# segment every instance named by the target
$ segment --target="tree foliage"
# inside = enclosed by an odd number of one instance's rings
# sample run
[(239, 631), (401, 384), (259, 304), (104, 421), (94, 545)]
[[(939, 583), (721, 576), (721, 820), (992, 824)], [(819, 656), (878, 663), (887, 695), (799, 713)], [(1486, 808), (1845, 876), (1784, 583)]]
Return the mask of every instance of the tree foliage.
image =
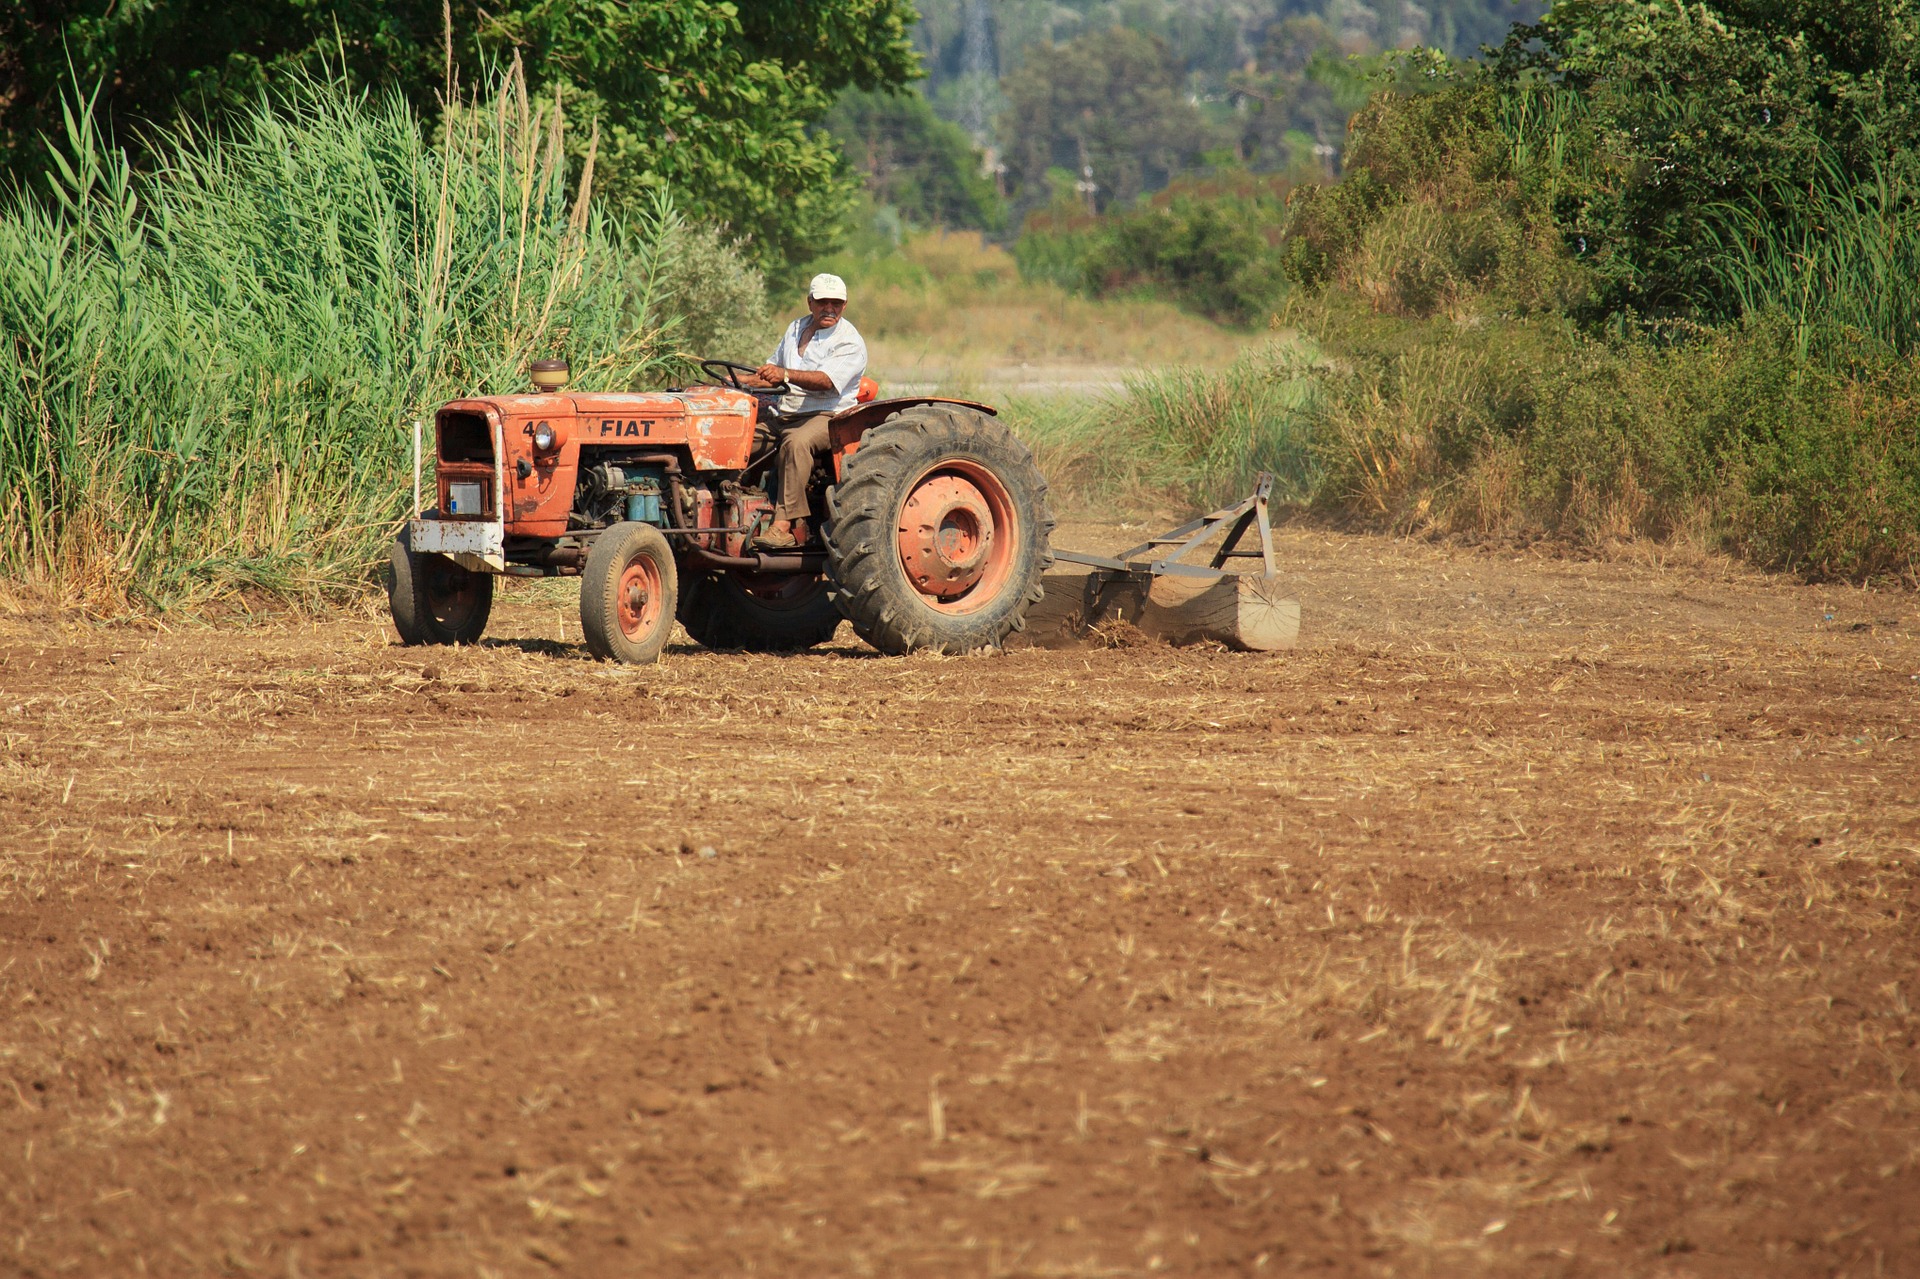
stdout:
[[(1499, 44), (1512, 22), (1535, 22), (1546, 7), (1544, 0), (984, 0), (992, 25), (998, 71), (1010, 74), (1034, 58), (1047, 59), (1049, 47), (1121, 25), (1166, 40), (1191, 88), (1203, 97), (1222, 94), (1230, 78), (1242, 72), (1289, 23), (1304, 21), (1322, 26), (1342, 53), (1417, 46), (1437, 47), (1457, 56), (1472, 56), (1485, 44)], [(918, 0), (922, 19), (913, 36), (926, 58), (936, 94), (947, 82), (970, 71), (962, 59), (968, 9), (983, 0)]]
[(1092, 217), (1068, 200), (1032, 214), (1014, 251), (1024, 276), (1046, 279), (1099, 296), (1138, 294), (1172, 300), (1186, 309), (1230, 325), (1250, 325), (1269, 318), (1286, 290), (1279, 250), (1291, 184), (1279, 175), (1257, 175), (1235, 166), (1204, 177), (1183, 177), (1131, 207)]
[(1505, 100), (1529, 118), (1514, 133), (1537, 154), (1558, 154), (1559, 217), (1575, 250), (1592, 264), (1601, 286), (1595, 298), (1603, 310), (1731, 316), (1743, 305), (1726, 266), (1729, 213), (1814, 232), (1814, 209), (1887, 184), (1913, 189), (1920, 138), (1920, 7), (1911, 0), (1632, 0), (1563, 0), (1538, 24), (1513, 32), (1494, 68)]
[[(899, 86), (918, 74), (907, 31), (915, 15), (910, 0), (654, 0), (640, 5), (623, 0), (453, 0), (451, 53), (470, 79), (483, 67), (521, 58), (536, 92), (558, 87), (602, 123), (597, 182), (617, 202), (634, 208), (641, 193), (670, 183), (689, 212), (727, 225), (765, 263), (795, 257), (828, 236), (848, 191), (829, 139), (807, 133), (842, 88)], [(446, 83), (445, 28), (441, 0), (210, 0), (195, 4), (115, 4), (94, 0), (47, 0), (0, 9), (0, 163), (16, 175), (34, 172), (45, 160), (40, 138), (57, 130), (61, 93), (73, 83), (102, 86), (101, 105), (122, 141), (137, 143), (173, 121), (227, 117), (296, 70), (344, 75), (355, 85), (395, 88), (430, 115)]]
[(1009, 106), (999, 126), (1016, 203), (1030, 209), (1048, 199), (1047, 172), (1059, 168), (1078, 176), (1091, 168), (1098, 203), (1124, 202), (1165, 185), (1175, 173), (1194, 164), (1219, 137), (1184, 94), (1182, 70), (1165, 41), (1127, 28), (1113, 28), (1076, 39), (1051, 50), (1046, 60), (1030, 62), (1003, 82)]
[(860, 177), (873, 199), (896, 210), (906, 222), (919, 227), (997, 231), (1005, 224), (1005, 208), (992, 180), (981, 173), (981, 157), (961, 127), (942, 119), (918, 92), (888, 93), (855, 90), (841, 96), (821, 126), (838, 144), (847, 166)]

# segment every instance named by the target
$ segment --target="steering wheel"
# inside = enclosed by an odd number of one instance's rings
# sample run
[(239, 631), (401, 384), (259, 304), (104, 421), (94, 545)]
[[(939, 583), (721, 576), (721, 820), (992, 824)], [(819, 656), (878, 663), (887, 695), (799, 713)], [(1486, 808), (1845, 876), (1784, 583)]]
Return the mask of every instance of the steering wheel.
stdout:
[(757, 374), (757, 367), (724, 360), (709, 359), (699, 361), (699, 367), (713, 377), (738, 390), (776, 394), (784, 394), (792, 390), (791, 384), (784, 380), (771, 387), (747, 387), (740, 382), (739, 374)]

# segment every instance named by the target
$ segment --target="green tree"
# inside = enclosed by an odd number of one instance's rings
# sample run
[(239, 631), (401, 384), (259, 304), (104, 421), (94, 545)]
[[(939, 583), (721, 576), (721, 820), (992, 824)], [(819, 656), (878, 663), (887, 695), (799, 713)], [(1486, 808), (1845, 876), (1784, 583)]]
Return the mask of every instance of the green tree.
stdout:
[(1046, 175), (1050, 169), (1063, 169), (1077, 175), (1090, 168), (1098, 205), (1131, 201), (1143, 192), (1163, 188), (1176, 173), (1196, 163), (1220, 138), (1184, 92), (1184, 74), (1165, 41), (1125, 28), (1115, 28), (1080, 37), (1029, 61), (1003, 82), (1010, 105), (999, 126), (1016, 203), (1023, 211), (1044, 204), (1051, 194)]
[(1344, 144), (1347, 120), (1364, 101), (1364, 90), (1356, 102), (1351, 86), (1342, 78), (1339, 47), (1334, 29), (1319, 16), (1290, 17), (1270, 27), (1258, 55), (1248, 67), (1230, 77), (1230, 92), (1239, 109), (1234, 121), (1239, 157), (1253, 168), (1331, 173), (1333, 156)]
[[(807, 133), (841, 89), (900, 86), (918, 75), (907, 31), (915, 15), (910, 0), (759, 0), (742, 6), (720, 0), (507, 0), (497, 4), (453, 0), (454, 58), (468, 69), (521, 57), (535, 90), (558, 88), (603, 125), (595, 179), (600, 189), (630, 208), (649, 189), (671, 183), (688, 212), (725, 225), (765, 264), (802, 256), (828, 239), (850, 189), (828, 137)], [(205, 3), (120, 4), (110, 0), (45, 0), (0, 8), (0, 164), (19, 177), (41, 167), (40, 137), (57, 130), (62, 92), (73, 82), (102, 85), (101, 106), (122, 141), (138, 145), (160, 125), (226, 116), (298, 70), (343, 73), (358, 85), (399, 88), (417, 107), (431, 113), (445, 84), (444, 20), (441, 0), (209, 0)]]
[(981, 157), (961, 127), (940, 119), (926, 99), (916, 92), (889, 93), (854, 90), (841, 96), (822, 124), (824, 129), (838, 142), (847, 165), (860, 176), (874, 201), (891, 206), (908, 222), (921, 226), (998, 231), (1005, 223), (1005, 209), (992, 180), (981, 174)]
[(1557, 215), (1575, 251), (1592, 264), (1601, 284), (1596, 300), (1601, 310), (1731, 316), (1742, 307), (1725, 255), (1729, 210), (1823, 236), (1814, 208), (1831, 198), (1889, 184), (1914, 190), (1920, 134), (1920, 6), (1913, 0), (1718, 0), (1714, 3), (1561, 0), (1539, 24), (1513, 32), (1495, 65), (1498, 84), (1517, 117), (1551, 123), (1558, 138), (1519, 136), (1535, 152), (1567, 156)]
[[(1007, 75), (1056, 45), (1120, 25), (1167, 40), (1189, 84), (1204, 100), (1224, 96), (1230, 79), (1246, 71), (1249, 60), (1267, 61), (1265, 50), (1288, 24), (1304, 20), (1325, 28), (1342, 54), (1400, 47), (1433, 46), (1457, 56), (1473, 56), (1483, 44), (1499, 44), (1514, 21), (1535, 22), (1546, 7), (1545, 0), (987, 0), (998, 68)], [(921, 19), (912, 36), (928, 63), (931, 99), (941, 104), (944, 89), (971, 71), (963, 55), (968, 10), (983, 0), (918, 0)]]

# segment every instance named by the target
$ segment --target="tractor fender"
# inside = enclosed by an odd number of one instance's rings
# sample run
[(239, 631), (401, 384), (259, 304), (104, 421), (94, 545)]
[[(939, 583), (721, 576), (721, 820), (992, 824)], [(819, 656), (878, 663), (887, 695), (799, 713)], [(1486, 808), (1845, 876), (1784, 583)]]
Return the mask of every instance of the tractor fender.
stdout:
[(906, 409), (927, 404), (947, 404), (960, 406), (997, 417), (997, 408), (985, 403), (951, 397), (919, 396), (892, 398), (867, 402), (841, 411), (829, 420), (829, 439), (833, 458), (835, 483), (840, 480), (846, 459), (858, 449), (861, 441), (867, 431)]

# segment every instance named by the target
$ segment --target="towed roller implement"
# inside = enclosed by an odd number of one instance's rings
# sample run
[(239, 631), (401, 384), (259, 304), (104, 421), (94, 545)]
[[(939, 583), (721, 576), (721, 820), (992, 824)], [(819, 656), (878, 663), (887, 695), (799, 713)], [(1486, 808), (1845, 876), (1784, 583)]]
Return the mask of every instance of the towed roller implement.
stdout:
[[(1297, 642), (1300, 614), (1298, 601), (1287, 596), (1277, 569), (1268, 506), (1273, 477), (1262, 472), (1252, 495), (1110, 557), (1054, 549), (1055, 568), (1043, 578), (1045, 597), (1027, 612), (1023, 641), (1039, 647), (1076, 643), (1094, 628), (1119, 622), (1131, 625), (1148, 635), (1177, 645), (1210, 639), (1242, 651), (1273, 651), (1292, 648)], [(1205, 567), (1182, 561), (1224, 533), (1223, 540)], [(1262, 573), (1228, 572), (1230, 560), (1260, 559)], [(1257, 531), (1258, 549), (1240, 549), (1248, 532)]]

